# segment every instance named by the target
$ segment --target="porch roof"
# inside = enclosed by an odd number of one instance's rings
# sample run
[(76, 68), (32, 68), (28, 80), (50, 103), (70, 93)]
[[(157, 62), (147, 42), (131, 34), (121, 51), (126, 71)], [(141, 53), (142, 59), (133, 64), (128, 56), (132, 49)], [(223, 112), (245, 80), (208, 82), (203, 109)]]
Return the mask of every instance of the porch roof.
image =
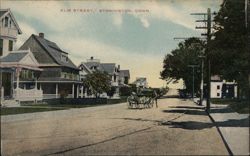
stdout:
[(44, 70), (35, 66), (30, 65), (26, 65), (18, 63), (11, 63), (13, 62), (7, 63), (2, 63), (2, 61), (0, 64), (0, 68), (22, 68), (38, 71), (42, 71)]
[(21, 52), (16, 53), (12, 52), (13, 53), (10, 53), (6, 56), (2, 58), (0, 58), (0, 61), (1, 63), (6, 62), (18, 62), (28, 54), (28, 52), (19, 53)]

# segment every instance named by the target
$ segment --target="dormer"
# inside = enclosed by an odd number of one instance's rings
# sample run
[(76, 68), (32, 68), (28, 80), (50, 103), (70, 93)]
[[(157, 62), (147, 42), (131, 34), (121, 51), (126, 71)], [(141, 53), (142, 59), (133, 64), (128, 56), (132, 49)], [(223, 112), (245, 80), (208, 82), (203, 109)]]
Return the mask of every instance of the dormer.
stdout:
[(61, 61), (66, 62), (68, 62), (68, 58), (67, 54), (63, 53), (61, 53)]
[(0, 58), (1, 56), (5, 56), (10, 53), (9, 52), (14, 50), (13, 48), (15, 43), (17, 39), (17, 35), (20, 34), (22, 34), (22, 32), (17, 23), (10, 9), (0, 9)]

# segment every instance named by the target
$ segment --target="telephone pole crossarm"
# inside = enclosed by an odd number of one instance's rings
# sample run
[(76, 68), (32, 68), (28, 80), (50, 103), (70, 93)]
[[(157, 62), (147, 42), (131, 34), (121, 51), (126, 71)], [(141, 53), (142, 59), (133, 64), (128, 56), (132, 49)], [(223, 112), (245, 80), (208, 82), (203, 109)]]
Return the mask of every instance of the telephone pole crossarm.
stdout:
[[(209, 46), (211, 39), (211, 22), (212, 24), (211, 16), (217, 14), (214, 12), (215, 13), (211, 13), (211, 11), (209, 7), (207, 10), (207, 13), (191, 13), (191, 15), (205, 16), (203, 20), (196, 20), (196, 22), (202, 22), (206, 25), (204, 27), (198, 26), (196, 26), (196, 29), (206, 29), (207, 31), (206, 33), (202, 33), (201, 36), (206, 36), (206, 48), (205, 52), (206, 68), (207, 77), (206, 81), (207, 85), (207, 97), (206, 106), (206, 110), (209, 114), (210, 108), (210, 100), (211, 88), (210, 83), (211, 79), (210, 70), (210, 65), (209, 50)], [(203, 67), (203, 63), (202, 61), (202, 65)], [(203, 98), (202, 96), (201, 99)]]

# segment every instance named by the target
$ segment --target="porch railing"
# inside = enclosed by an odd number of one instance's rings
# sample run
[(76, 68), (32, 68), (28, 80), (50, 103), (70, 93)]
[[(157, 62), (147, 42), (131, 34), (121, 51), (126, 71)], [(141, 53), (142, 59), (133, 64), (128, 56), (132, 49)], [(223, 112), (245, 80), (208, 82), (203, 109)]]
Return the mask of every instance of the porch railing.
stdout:
[(39, 90), (35, 88), (33, 89), (27, 89), (17, 88), (15, 89), (14, 90), (14, 94), (13, 94), (15, 99), (19, 101), (35, 101), (35, 100), (39, 101), (43, 99), (43, 90)]

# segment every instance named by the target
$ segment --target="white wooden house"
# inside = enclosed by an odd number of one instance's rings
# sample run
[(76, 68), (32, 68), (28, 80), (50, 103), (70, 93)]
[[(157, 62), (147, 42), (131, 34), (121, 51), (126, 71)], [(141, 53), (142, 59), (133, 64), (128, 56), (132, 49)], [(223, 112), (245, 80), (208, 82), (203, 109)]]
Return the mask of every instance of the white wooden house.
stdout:
[[(113, 98), (119, 98), (119, 88), (120, 86), (128, 83), (130, 77), (129, 72), (129, 70), (123, 70), (121, 74), (120, 65), (115, 66), (117, 65), (114, 63), (101, 63), (99, 59), (94, 59), (94, 57), (91, 57), (89, 60), (88, 58), (86, 62), (82, 62), (79, 66), (80, 72), (80, 79), (83, 80), (87, 74), (91, 73), (96, 70), (108, 73), (111, 77), (111, 86), (116, 88), (115, 94), (114, 94)], [(104, 93), (100, 96), (103, 97), (107, 97), (107, 95), (108, 94)]]
[(147, 88), (148, 86), (147, 79), (144, 77), (137, 77), (135, 81), (132, 83), (135, 84), (137, 88)]
[(237, 83), (233, 81), (234, 82), (229, 82), (225, 80), (222, 80), (219, 75), (215, 75), (211, 77), (211, 84), (210, 82), (211, 88), (211, 98), (236, 98), (237, 96)]
[(22, 34), (22, 32), (18, 25), (18, 24), (15, 19), (10, 9), (0, 9), (0, 32), (1, 36), (0, 41), (0, 57), (6, 56), (9, 52), (13, 50), (14, 46), (15, 43), (19, 34)]
[(13, 15), (9, 9), (0, 9), (1, 20), (0, 27), (1, 32), (0, 53), (0, 78), (1, 82), (0, 87), (1, 99), (1, 105), (9, 105), (16, 104), (16, 101), (31, 101), (42, 100), (43, 92), (40, 87), (38, 90), (37, 81), (38, 77), (42, 69), (39, 68), (39, 64), (30, 50), (31, 49), (19, 50), (13, 50), (14, 45), (17, 39), (17, 35), (22, 33)]

